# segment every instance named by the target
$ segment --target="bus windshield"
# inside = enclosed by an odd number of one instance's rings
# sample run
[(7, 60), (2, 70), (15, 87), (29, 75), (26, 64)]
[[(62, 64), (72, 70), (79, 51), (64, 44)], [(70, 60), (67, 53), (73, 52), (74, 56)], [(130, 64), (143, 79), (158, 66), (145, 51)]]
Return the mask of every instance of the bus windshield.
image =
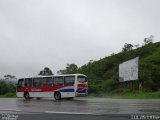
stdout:
[(78, 82), (83, 83), (87, 82), (87, 78), (84, 76), (78, 76), (77, 80), (78, 78)]

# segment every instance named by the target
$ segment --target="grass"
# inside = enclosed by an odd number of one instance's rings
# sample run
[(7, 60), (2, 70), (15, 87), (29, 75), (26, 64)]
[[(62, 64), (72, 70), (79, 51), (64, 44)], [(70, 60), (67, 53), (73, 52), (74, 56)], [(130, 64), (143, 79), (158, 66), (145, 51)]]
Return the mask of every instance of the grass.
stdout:
[(5, 93), (7, 94), (0, 95), (0, 98), (12, 98), (16, 97), (16, 93)]
[(102, 93), (98, 95), (94, 94), (89, 94), (89, 97), (98, 97), (111, 98), (115, 98), (119, 99), (117, 98), (124, 99), (160, 99), (160, 91), (156, 92), (142, 92), (136, 91), (138, 92), (129, 92), (121, 94), (115, 94), (117, 93), (112, 94), (108, 93)]

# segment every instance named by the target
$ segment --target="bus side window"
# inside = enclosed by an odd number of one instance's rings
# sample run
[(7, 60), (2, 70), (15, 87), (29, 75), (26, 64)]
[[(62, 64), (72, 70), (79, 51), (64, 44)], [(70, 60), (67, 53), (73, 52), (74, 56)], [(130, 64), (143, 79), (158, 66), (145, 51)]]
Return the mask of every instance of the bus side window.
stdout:
[(67, 85), (73, 86), (75, 81), (75, 76), (65, 76), (64, 79), (64, 84)]
[(26, 78), (25, 81), (25, 86), (32, 86), (32, 78)]
[(33, 86), (41, 86), (42, 78), (33, 78)]
[(59, 77), (54, 77), (53, 80), (53, 85), (63, 85), (64, 83), (63, 77), (61, 76)]
[(44, 77), (42, 81), (42, 85), (45, 86), (52, 86), (53, 82), (53, 81), (52, 77)]
[(41, 84), (42, 86), (46, 86), (46, 78), (44, 78), (46, 77), (42, 78)]

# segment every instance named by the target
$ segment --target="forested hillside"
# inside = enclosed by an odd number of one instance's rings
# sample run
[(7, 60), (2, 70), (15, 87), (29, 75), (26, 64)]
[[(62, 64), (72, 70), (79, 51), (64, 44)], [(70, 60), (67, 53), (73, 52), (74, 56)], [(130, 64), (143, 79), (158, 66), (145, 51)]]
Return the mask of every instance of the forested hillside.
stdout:
[(92, 94), (93, 91), (94, 93), (105, 92), (111, 93), (112, 92), (124, 92), (124, 90), (129, 90), (131, 89), (124, 86), (126, 85), (119, 85), (118, 80), (118, 72), (119, 64), (128, 60), (136, 57), (139, 56), (139, 79), (138, 81), (143, 83), (143, 91), (148, 91), (153, 92), (151, 91), (156, 91), (160, 90), (160, 42), (156, 43), (153, 43), (147, 44), (143, 46), (136, 49), (127, 51), (123, 51), (117, 54), (114, 54), (112, 55), (99, 60), (100, 61), (91, 61), (79, 68), (78, 69), (78, 73), (82, 73), (87, 75), (89, 80), (89, 90)]
[[(110, 93), (108, 94), (121, 94), (134, 92), (139, 91), (148, 92), (150, 93), (160, 91), (160, 42), (156, 42), (158, 43), (148, 43), (146, 44), (141, 47), (134, 49), (132, 49), (133, 45), (129, 44), (126, 44), (120, 53), (110, 55), (110, 56), (104, 58), (97, 61), (90, 60), (88, 63), (78, 68), (77, 65), (73, 64), (67, 64), (66, 68), (57, 72), (59, 74), (68, 74), (81, 73), (87, 75), (89, 82), (89, 93), (97, 95)], [(138, 56), (139, 58), (139, 79), (136, 81), (121, 83), (118, 82), (119, 66), (120, 63), (127, 61), (136, 57)], [(0, 95), (12, 92), (11, 93), (15, 92), (15, 86), (12, 87), (11, 88), (9, 84), (5, 83), (7, 81), (5, 80), (0, 82)], [(44, 70), (40, 71), (39, 75), (44, 72), (46, 76), (47, 75), (53, 74), (50, 69), (46, 67)], [(160, 98), (160, 92), (159, 92), (154, 95), (158, 98)], [(139, 89), (139, 83), (142, 83), (142, 89)], [(153, 98), (149, 93), (150, 98)], [(142, 94), (139, 95), (142, 96)]]

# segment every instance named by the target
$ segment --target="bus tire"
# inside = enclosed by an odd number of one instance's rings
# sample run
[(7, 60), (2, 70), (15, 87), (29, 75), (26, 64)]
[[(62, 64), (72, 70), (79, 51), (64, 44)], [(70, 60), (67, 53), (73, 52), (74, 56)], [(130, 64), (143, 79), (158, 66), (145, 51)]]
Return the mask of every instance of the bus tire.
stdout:
[(28, 92), (26, 92), (25, 94), (24, 92), (24, 97), (26, 100), (30, 99), (30, 96)]
[(61, 93), (59, 92), (55, 92), (54, 95), (55, 100), (60, 100), (61, 98)]

